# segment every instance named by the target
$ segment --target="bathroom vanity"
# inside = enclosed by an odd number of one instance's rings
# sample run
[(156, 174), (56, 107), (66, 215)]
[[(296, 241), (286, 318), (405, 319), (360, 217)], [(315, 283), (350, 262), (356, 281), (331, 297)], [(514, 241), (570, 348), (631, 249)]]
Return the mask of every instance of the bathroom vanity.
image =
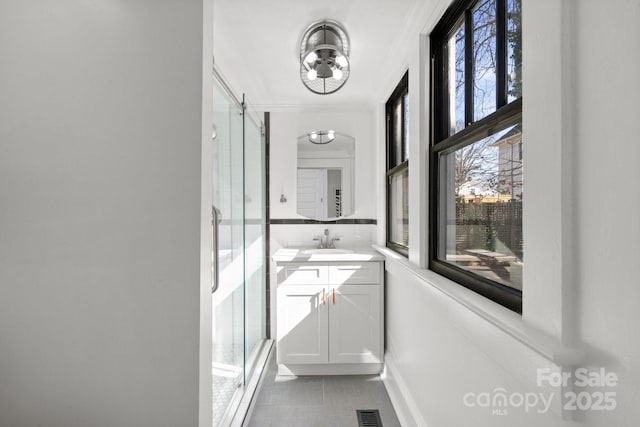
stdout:
[(370, 249), (353, 250), (335, 249), (288, 249), (279, 249), (273, 256), (277, 269), (277, 353), (278, 373), (284, 375), (317, 375), (372, 374), (381, 372), (383, 358), (383, 256)]

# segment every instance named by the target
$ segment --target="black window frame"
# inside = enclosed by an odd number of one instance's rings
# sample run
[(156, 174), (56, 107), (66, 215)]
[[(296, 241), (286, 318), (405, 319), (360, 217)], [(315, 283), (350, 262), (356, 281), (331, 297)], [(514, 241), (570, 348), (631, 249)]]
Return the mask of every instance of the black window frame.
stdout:
[(398, 101), (404, 102), (405, 96), (408, 96), (409, 84), (409, 72), (407, 70), (385, 104), (386, 158), (385, 162), (386, 172), (386, 217), (387, 221), (386, 234), (386, 244), (388, 248), (392, 249), (406, 257), (408, 257), (409, 246), (396, 242), (391, 240), (391, 208), (390, 187), (392, 178), (403, 173), (408, 173), (409, 165), (409, 157), (408, 148), (404, 142), (408, 135), (406, 135), (406, 122), (409, 118), (405, 116), (405, 109), (403, 104), (400, 123), (400, 128), (401, 141), (400, 154), (392, 147), (393, 143), (393, 136), (396, 130), (393, 118), (394, 112), (394, 108)]
[[(430, 136), (429, 153), (429, 234), (428, 245), (429, 249), (428, 264), (429, 269), (458, 283), (518, 313), (522, 313), (522, 292), (478, 275), (438, 259), (440, 206), (439, 201), (439, 157), (448, 154), (494, 133), (498, 130), (513, 124), (522, 123), (522, 96), (510, 102), (508, 100), (508, 85), (507, 12), (508, 0), (496, 0), (496, 111), (476, 121), (473, 120), (473, 55), (468, 54), (472, 49), (472, 19), (473, 9), (484, 0), (457, 0), (445, 13), (430, 35), (431, 53), (431, 109), (430, 124), (432, 131)], [(448, 75), (449, 70), (447, 57), (446, 44), (464, 21), (465, 34), (465, 127), (451, 136), (450, 131)]]

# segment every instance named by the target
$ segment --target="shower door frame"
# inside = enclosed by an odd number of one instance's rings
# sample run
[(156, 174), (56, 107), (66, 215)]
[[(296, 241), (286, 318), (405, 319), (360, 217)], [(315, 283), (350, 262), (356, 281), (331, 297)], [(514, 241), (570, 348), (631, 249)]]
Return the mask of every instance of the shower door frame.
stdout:
[[(229, 292), (229, 278), (234, 276), (224, 272), (232, 264), (242, 264), (242, 276), (241, 280), (242, 304), (239, 304), (240, 295), (238, 287), (232, 287), (232, 298), (236, 298), (226, 310), (231, 317), (231, 323), (242, 323), (242, 361), (241, 366), (235, 356), (231, 356), (232, 361), (224, 360), (218, 366), (219, 374), (233, 372), (237, 368), (242, 370), (235, 389), (223, 415), (216, 406), (216, 387), (221, 383), (215, 381), (216, 377), (212, 374), (211, 401), (213, 406), (212, 418), (217, 426), (240, 425), (249, 404), (252, 393), (272, 344), (267, 338), (266, 299), (266, 239), (268, 223), (266, 216), (266, 153), (264, 127), (260, 119), (256, 120), (248, 114), (246, 99), (241, 102), (214, 66), (214, 90), (221, 90), (229, 102), (229, 131), (234, 121), (233, 116), (237, 111), (242, 117), (241, 134), (241, 157), (238, 145), (239, 139), (232, 140), (232, 135), (221, 135), (216, 128), (214, 107), (214, 135), (218, 138), (230, 137), (223, 144), (228, 144), (229, 165), (223, 165), (217, 157), (220, 140), (214, 140), (212, 150), (212, 200), (214, 204), (214, 214), (212, 244), (219, 256), (212, 259), (214, 267), (219, 266), (213, 273), (211, 306), (212, 316), (211, 330), (212, 344), (211, 358), (212, 364), (220, 355), (216, 345), (221, 339), (216, 334), (221, 333), (221, 313), (225, 310), (216, 299), (215, 291)], [(236, 198), (243, 207), (240, 225), (237, 210), (225, 222), (224, 213), (220, 223), (232, 228), (236, 226), (236, 233), (241, 229), (242, 240), (241, 255), (237, 255), (238, 241), (231, 239), (233, 243), (220, 248), (216, 243), (224, 233), (218, 229), (215, 212), (215, 203), (220, 203), (220, 194), (216, 198), (216, 189), (220, 193), (223, 185), (231, 184), (227, 202)], [(230, 183), (216, 181), (216, 163), (228, 168)], [(258, 254), (262, 264), (254, 265), (247, 262), (249, 252)], [(231, 263), (226, 265), (219, 261), (222, 250), (232, 254)], [(253, 124), (254, 140), (250, 140), (248, 130)], [(240, 332), (232, 327), (231, 336), (238, 338)], [(241, 176), (241, 190), (233, 178), (237, 180)], [(259, 312), (257, 317), (253, 317), (252, 309)], [(233, 269), (237, 280), (238, 265)], [(248, 169), (246, 163), (251, 161), (260, 165), (250, 164)], [(254, 175), (256, 170), (260, 171), (258, 176)], [(228, 395), (220, 397), (228, 400)], [(249, 284), (253, 289), (248, 292)], [(242, 314), (238, 315), (241, 306)], [(248, 330), (248, 322), (252, 328)], [(254, 180), (248, 183), (250, 177)], [(222, 207), (228, 212), (228, 207)]]

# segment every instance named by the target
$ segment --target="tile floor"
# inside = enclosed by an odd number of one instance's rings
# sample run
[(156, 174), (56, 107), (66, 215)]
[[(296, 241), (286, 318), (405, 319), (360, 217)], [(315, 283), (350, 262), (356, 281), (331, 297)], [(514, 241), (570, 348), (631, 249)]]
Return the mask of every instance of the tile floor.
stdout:
[(246, 426), (251, 427), (358, 427), (356, 409), (379, 409), (383, 427), (401, 427), (383, 384), (379, 376), (277, 376), (274, 350), (269, 359), (262, 385), (255, 399), (255, 405)]

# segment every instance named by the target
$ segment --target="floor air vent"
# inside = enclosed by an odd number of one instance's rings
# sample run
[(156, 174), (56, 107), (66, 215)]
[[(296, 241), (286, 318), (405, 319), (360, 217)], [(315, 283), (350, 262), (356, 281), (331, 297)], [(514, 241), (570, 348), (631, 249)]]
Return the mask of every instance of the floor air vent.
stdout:
[(358, 427), (382, 427), (382, 423), (380, 417), (379, 410), (356, 410), (357, 414), (358, 422)]

